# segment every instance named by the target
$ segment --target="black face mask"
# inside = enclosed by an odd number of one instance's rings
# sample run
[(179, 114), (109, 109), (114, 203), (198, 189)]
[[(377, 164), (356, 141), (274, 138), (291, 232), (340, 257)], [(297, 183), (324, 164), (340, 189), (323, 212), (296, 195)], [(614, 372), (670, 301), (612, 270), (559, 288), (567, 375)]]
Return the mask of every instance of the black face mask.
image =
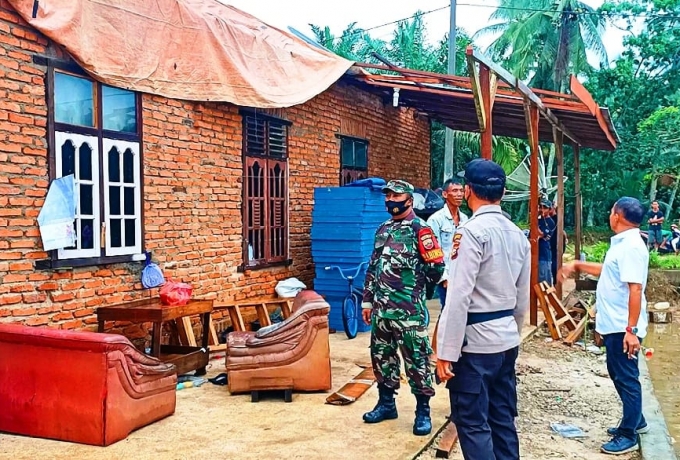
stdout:
[(402, 214), (407, 211), (409, 207), (408, 203), (409, 199), (402, 201), (386, 201), (386, 206), (388, 213), (392, 215), (392, 216), (396, 216)]

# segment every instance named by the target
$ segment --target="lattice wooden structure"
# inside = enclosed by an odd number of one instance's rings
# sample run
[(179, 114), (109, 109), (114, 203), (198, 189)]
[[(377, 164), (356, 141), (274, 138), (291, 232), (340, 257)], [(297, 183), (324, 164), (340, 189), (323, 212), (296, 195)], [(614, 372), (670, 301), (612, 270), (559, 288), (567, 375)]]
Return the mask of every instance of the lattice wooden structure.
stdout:
[[(234, 300), (226, 302), (215, 302), (213, 306), (213, 313), (222, 310), (227, 310), (234, 331), (242, 331), (246, 330), (241, 309), (245, 308), (255, 308), (258, 320), (262, 328), (272, 324), (269, 314), (270, 307), (280, 307), (282, 312), (283, 318), (287, 319), (291, 314), (293, 298), (250, 298), (252, 299)], [(222, 351), (226, 350), (226, 344), (219, 344), (217, 333), (211, 320), (209, 327), (209, 343), (211, 352)]]
[[(557, 295), (556, 289), (545, 282), (544, 281), (533, 286), (540, 306), (543, 313), (550, 333), (553, 340), (563, 340), (566, 344), (571, 345), (582, 335), (586, 325), (589, 314), (586, 314), (585, 308), (575, 306), (567, 307), (562, 303)], [(561, 329), (563, 325), (569, 332), (568, 336), (563, 336)], [(581, 320), (577, 323), (574, 316), (580, 314)]]

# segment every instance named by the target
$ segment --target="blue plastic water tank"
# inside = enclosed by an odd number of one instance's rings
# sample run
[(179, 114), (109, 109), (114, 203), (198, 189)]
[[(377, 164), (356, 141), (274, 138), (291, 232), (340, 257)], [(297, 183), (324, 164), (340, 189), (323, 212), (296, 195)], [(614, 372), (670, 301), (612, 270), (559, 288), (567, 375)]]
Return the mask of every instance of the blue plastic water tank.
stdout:
[[(369, 261), (373, 249), (375, 232), (379, 226), (389, 218), (384, 202), (384, 196), (379, 190), (363, 187), (323, 187), (314, 189), (314, 204), (311, 231), (312, 256), (315, 267), (314, 289), (320, 294), (324, 295), (331, 308), (329, 318), (330, 326), (342, 332), (342, 302), (348, 291), (348, 284), (336, 270), (324, 270), (328, 266), (338, 266), (344, 269), (350, 269)], [(361, 273), (353, 285), (362, 291), (366, 273)], [(365, 324), (360, 320), (359, 331), (364, 332), (370, 330), (370, 326)]]

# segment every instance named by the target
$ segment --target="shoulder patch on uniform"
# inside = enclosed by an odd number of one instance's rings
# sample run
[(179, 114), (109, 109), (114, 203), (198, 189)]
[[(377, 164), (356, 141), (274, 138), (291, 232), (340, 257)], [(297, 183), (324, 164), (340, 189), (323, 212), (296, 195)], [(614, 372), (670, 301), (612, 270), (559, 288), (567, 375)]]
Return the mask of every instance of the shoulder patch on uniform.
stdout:
[(419, 251), (423, 259), (427, 263), (441, 263), (444, 259), (444, 255), (439, 243), (430, 227), (424, 225), (418, 232), (418, 241)]
[(458, 251), (463, 234), (459, 232), (457, 232), (453, 237), (453, 241), (451, 253), (451, 260), (455, 260), (456, 259), (458, 255)]

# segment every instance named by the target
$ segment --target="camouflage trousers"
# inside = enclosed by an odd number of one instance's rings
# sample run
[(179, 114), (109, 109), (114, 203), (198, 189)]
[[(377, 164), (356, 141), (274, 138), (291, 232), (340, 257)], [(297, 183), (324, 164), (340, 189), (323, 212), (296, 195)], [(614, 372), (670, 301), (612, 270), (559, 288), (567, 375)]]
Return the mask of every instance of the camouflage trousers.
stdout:
[(421, 321), (405, 321), (385, 319), (372, 315), (371, 343), (370, 347), (373, 370), (378, 383), (393, 389), (398, 389), (400, 385), (400, 376), (401, 364), (398, 352), (400, 352), (404, 360), (406, 375), (413, 394), (420, 394), (431, 396), (435, 394), (432, 382), (433, 376), (430, 366), (430, 356), (432, 352), (427, 331)]

